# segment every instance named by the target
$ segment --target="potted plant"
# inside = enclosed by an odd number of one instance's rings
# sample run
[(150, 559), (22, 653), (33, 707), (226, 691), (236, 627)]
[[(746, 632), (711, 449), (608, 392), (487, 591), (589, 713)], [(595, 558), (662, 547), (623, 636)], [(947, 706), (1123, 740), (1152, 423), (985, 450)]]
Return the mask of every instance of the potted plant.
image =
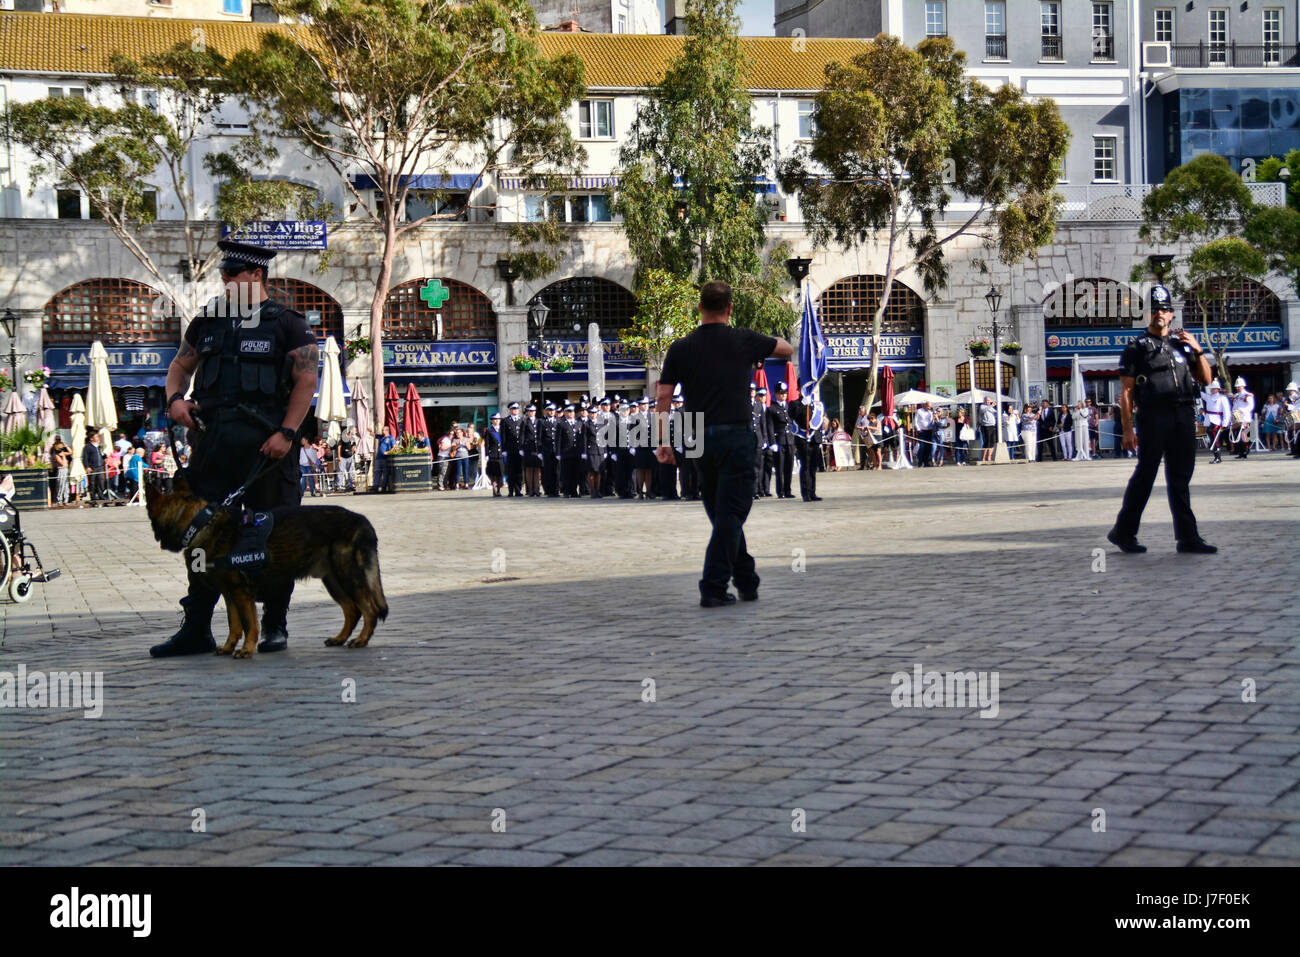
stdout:
[(50, 434), (38, 428), (23, 426), (7, 434), (0, 434), (0, 469), (12, 476), (16, 489), (11, 501), (18, 507), (49, 507), (49, 466), (45, 456), (45, 446)]
[(968, 349), (973, 356), (987, 356), (991, 350), (991, 345), (987, 339), (973, 339), (968, 342)]
[(417, 445), (415, 437), (408, 435), (403, 437), (399, 445), (389, 452), (391, 466), (392, 486), (394, 492), (414, 491), (429, 491), (431, 487), (431, 469), (432, 465), (431, 448), (422, 448)]
[(1001, 344), (1001, 353), (1008, 355), (1017, 355), (1022, 351), (1022, 347), (1020, 343), (1012, 341)]
[(359, 336), (345, 342), (345, 350), (347, 358), (350, 361), (361, 355), (368, 355), (371, 351), (371, 340), (367, 337)]
[(44, 387), (48, 382), (52, 375), (51, 370), (48, 366), (41, 366), (39, 368), (27, 371), (24, 375), (24, 380), (38, 390)]
[(549, 371), (557, 373), (562, 373), (570, 371), (573, 367), (573, 360), (571, 356), (562, 354), (551, 357), (546, 363), (545, 368)]
[(516, 354), (511, 360), (514, 370), (518, 372), (530, 372), (538, 368), (538, 362), (534, 357), (524, 354)]

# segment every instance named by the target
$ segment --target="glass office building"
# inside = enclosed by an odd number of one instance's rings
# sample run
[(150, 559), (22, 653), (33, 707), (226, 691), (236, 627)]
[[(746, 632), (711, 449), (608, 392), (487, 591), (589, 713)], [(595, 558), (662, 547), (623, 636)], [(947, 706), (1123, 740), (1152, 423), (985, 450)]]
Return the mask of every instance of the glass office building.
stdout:
[(1292, 150), (1300, 149), (1300, 87), (1210, 88), (1184, 88), (1166, 94), (1164, 98), (1166, 128), (1165, 151), (1166, 169), (1171, 169), (1202, 153), (1213, 153), (1224, 157), (1240, 173), (1242, 160), (1249, 158), (1258, 162), (1270, 156), (1284, 156)]

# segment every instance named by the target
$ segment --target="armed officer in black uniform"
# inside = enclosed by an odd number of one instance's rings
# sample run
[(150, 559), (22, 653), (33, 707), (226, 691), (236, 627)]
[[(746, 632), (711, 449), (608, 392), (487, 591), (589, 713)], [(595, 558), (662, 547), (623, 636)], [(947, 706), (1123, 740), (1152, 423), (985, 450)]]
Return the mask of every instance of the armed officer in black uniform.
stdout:
[[(217, 244), (226, 255), (219, 266), (226, 294), (213, 300), (189, 325), (167, 376), (168, 416), (189, 430), (194, 449), (185, 475), (193, 491), (206, 500), (220, 502), (269, 459), (273, 465), (248, 487), (243, 503), (256, 510), (301, 503), (297, 453), (299, 428), (311, 407), (317, 387), (319, 346), (303, 315), (267, 297), (266, 287), (269, 262), (276, 252), (224, 239)], [(188, 592), (181, 602), (185, 615), (181, 628), (173, 637), (149, 650), (155, 658), (215, 651), (210, 622), (219, 594), (191, 573)], [(260, 652), (279, 651), (287, 646), (286, 617), (293, 585), (279, 594), (259, 594), (264, 603)], [(207, 428), (199, 433), (192, 416), (197, 412)], [(192, 401), (183, 397), (193, 379)]]
[(767, 418), (770, 444), (776, 447), (773, 453), (773, 464), (776, 477), (776, 498), (792, 498), (791, 484), (793, 457), (795, 449), (793, 436), (790, 432), (791, 418), (786, 399), (788, 389), (785, 382), (779, 381), (775, 384), (776, 398), (767, 411)]
[(763, 464), (768, 442), (766, 406), (763, 400), (757, 396), (757, 382), (751, 382), (750, 389), (751, 423), (756, 435), (754, 498), (767, 496), (764, 481)]
[(544, 495), (551, 498), (559, 497), (558, 454), (558, 433), (559, 421), (555, 416), (556, 408), (553, 403), (547, 401), (538, 430), (538, 441), (541, 458), (541, 482)]
[[(1127, 553), (1146, 552), (1136, 539), (1141, 516), (1149, 497), (1160, 462), (1164, 457), (1167, 490), (1179, 552), (1211, 554), (1218, 550), (1200, 538), (1190, 504), (1189, 482), (1193, 474), (1196, 450), (1194, 404), (1201, 387), (1211, 382), (1210, 366), (1196, 339), (1184, 329), (1169, 335), (1173, 312), (1169, 291), (1158, 284), (1151, 291), (1152, 318), (1146, 332), (1128, 343), (1121, 357), (1119, 406), (1123, 425), (1123, 446), (1125, 450), (1139, 449), (1138, 465), (1128, 485), (1115, 525), (1107, 534), (1108, 540)], [(1134, 406), (1141, 439), (1134, 430)]]

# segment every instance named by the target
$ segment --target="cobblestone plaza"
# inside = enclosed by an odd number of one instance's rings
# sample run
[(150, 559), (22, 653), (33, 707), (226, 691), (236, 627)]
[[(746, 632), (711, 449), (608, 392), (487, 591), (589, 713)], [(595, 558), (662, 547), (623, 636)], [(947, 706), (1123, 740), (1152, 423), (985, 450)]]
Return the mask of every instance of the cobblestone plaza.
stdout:
[[(243, 661), (207, 656), (152, 661), (147, 647), (174, 629), (185, 574), (179, 556), (158, 550), (141, 508), (24, 513), (23, 529), (61, 576), (23, 605), (4, 603), (0, 672), (103, 672), (102, 717), (65, 707), (0, 712), (0, 864), (839, 864), (1294, 865), (1300, 857), (1300, 710), (1295, 550), (1300, 524), (1295, 462), (1272, 454), (1208, 468), (1202, 458), (1191, 489), (1203, 536), (1221, 547), (1218, 556), (1177, 555), (1161, 488), (1155, 489), (1140, 536), (1149, 553), (1123, 556), (1104, 542), (1133, 463), (1105, 461), (822, 475), (820, 504), (763, 500), (752, 511), (746, 533), (764, 581), (758, 603), (701, 610), (695, 588), (709, 525), (698, 502), (496, 500), (471, 492), (334, 499), (375, 522), (391, 615), (367, 650), (324, 648), (340, 614), (317, 581), (299, 584), (290, 616), (290, 651)], [(997, 673), (997, 712), (983, 718), (979, 707), (898, 707), (893, 676), (916, 671)]]

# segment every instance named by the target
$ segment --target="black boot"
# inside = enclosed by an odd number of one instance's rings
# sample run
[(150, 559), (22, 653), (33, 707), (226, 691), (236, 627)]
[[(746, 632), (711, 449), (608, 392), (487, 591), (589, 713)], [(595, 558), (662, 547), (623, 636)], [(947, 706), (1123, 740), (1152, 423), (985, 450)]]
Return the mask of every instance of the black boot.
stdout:
[(263, 622), (262, 638), (258, 645), (258, 653), (267, 653), (285, 650), (288, 644), (287, 627), (282, 623), (270, 626)]
[(151, 657), (160, 658), (215, 652), (216, 646), (210, 627), (213, 606), (188, 595), (180, 601), (186, 614), (179, 630), (167, 640), (150, 648)]

